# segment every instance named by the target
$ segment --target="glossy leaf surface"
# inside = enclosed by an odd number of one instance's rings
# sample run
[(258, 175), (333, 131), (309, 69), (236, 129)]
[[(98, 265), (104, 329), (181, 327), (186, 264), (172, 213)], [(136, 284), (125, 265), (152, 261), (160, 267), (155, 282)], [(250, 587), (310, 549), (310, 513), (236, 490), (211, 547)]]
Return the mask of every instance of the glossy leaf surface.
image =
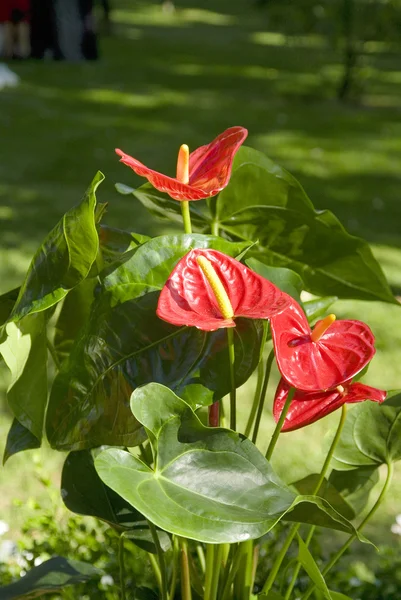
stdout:
[(336, 447), (332, 464), (337, 471), (350, 470), (363, 466), (377, 466), (389, 462), (394, 462), (401, 459), (401, 406), (391, 406), (391, 397), (388, 402), (378, 405), (372, 402), (366, 402), (349, 411), (339, 442)]
[[(128, 259), (104, 277), (86, 329), (75, 343), (70, 356), (53, 384), (47, 415), (47, 435), (52, 446), (60, 449), (79, 450), (104, 444), (126, 446), (135, 445), (140, 426), (132, 415), (129, 406), (129, 399), (133, 389), (151, 381), (161, 382), (180, 393), (189, 402), (195, 404), (209, 404), (229, 392), (229, 369), (226, 336), (224, 330), (209, 334), (193, 328), (178, 328), (162, 321), (156, 314), (158, 295), (176, 263), (192, 247), (214, 247), (228, 254), (236, 255), (244, 248), (244, 244), (235, 244), (210, 236), (161, 236), (143, 245)], [(238, 319), (234, 337), (236, 356), (236, 385), (242, 385), (252, 373), (258, 361), (263, 329), (261, 321)]]
[(247, 130), (241, 127), (231, 127), (218, 136), (210, 144), (200, 147), (189, 155), (189, 183), (183, 183), (175, 178), (167, 176), (147, 167), (136, 159), (117, 149), (117, 154), (121, 157), (120, 161), (134, 170), (137, 175), (144, 177), (158, 190), (166, 193), (176, 200), (199, 200), (215, 195), (227, 185), (230, 178), (234, 155), (247, 136)]
[(292, 386), (300, 390), (309, 391), (326, 390), (337, 386), (353, 378), (373, 357), (375, 352), (374, 343), (374, 337), (369, 327), (364, 322), (353, 320), (340, 320), (334, 321), (317, 341), (312, 341), (311, 336), (312, 332), (304, 312), (296, 302), (292, 301), (291, 305), (282, 313), (272, 317), (271, 322), (271, 329), (278, 367), (284, 379)]
[(303, 282), (298, 273), (289, 269), (280, 267), (272, 267), (265, 264), (255, 258), (250, 258), (245, 261), (250, 268), (264, 278), (270, 281), (281, 290), (289, 295), (300, 303), (300, 295), (304, 287)]
[(43, 311), (59, 302), (73, 288), (86, 278), (97, 256), (99, 245), (95, 219), (96, 195), (96, 190), (105, 177), (99, 171), (80, 204), (67, 212), (56, 226), (48, 235), (41, 246), (34, 255), (25, 280), (21, 288), (20, 293), (12, 314), (12, 320), (18, 320), (27, 314)]
[[(357, 403), (369, 400), (380, 403), (384, 401), (386, 397), (386, 392), (360, 383), (344, 384), (342, 392), (337, 389), (324, 392), (305, 392), (300, 390), (296, 390), (281, 431), (292, 431), (308, 425), (324, 417), (333, 412), (345, 404)], [(278, 422), (286, 401), (290, 388), (284, 379), (281, 379), (277, 388), (274, 400), (273, 409), (273, 415), (276, 422)]]
[(347, 233), (335, 216), (330, 211), (316, 211), (300, 184), (290, 174), (267, 158), (263, 153), (247, 147), (241, 147), (234, 161), (232, 177), (229, 186), (218, 195), (216, 208), (219, 227), (232, 239), (259, 240), (259, 246), (252, 254), (270, 266), (285, 267), (298, 272), (305, 284), (305, 289), (317, 295), (335, 295), (341, 298), (350, 298), (396, 302), (382, 271), (366, 242)]
[(203, 426), (190, 407), (170, 390), (158, 384), (150, 384), (135, 391), (131, 400), (133, 412), (146, 429), (156, 457), (154, 470), (130, 454), (118, 449), (107, 449), (96, 458), (95, 465), (102, 480), (158, 526), (172, 533), (205, 542), (216, 543), (232, 542), (259, 537), (272, 528), (276, 522), (300, 503), (304, 503), (310, 519), (316, 518), (316, 512), (321, 513), (325, 521), (335, 527), (349, 529), (349, 524), (322, 499), (297, 497), (277, 477), (266, 460), (249, 440), (231, 431)]
[[(288, 297), (274, 285), (238, 261), (216, 250), (194, 249), (184, 256), (169, 277), (160, 295), (157, 311), (158, 317), (176, 325), (194, 326), (205, 331), (212, 331), (220, 328), (235, 327), (235, 317), (244, 317), (255, 319), (267, 319), (281, 311), (289, 304)], [(199, 259), (206, 259), (214, 275), (227, 297), (230, 312), (233, 316), (224, 316), (218, 302), (218, 293), (213, 288), (198, 262)]]
[(6, 444), (3, 456), (3, 466), (11, 456), (21, 451), (39, 448), (41, 444), (40, 440), (28, 429), (21, 424), (16, 418), (14, 418), (7, 436)]
[[(48, 392), (47, 387), (47, 342), (45, 313), (28, 315), (18, 323), (12, 322), (7, 323), (5, 327), (6, 338), (0, 345), (0, 352), (11, 373), (11, 381), (7, 393), (8, 402), (15, 417), (22, 426), (30, 431), (33, 436), (40, 442), (42, 435), (44, 418)], [(33, 439), (24, 436), (28, 448), (32, 447)], [(12, 447), (16, 450), (17, 446), (13, 443), (8, 449), (8, 458)], [(25, 449), (20, 446), (20, 450)]]
[(40, 565), (32, 569), (18, 581), (0, 588), (0, 596), (2, 600), (16, 600), (22, 598), (28, 599), (42, 597), (41, 595), (54, 594), (66, 587), (100, 577), (104, 572), (88, 563), (60, 557), (53, 557)]
[(94, 459), (92, 451), (84, 450), (85, 451), (71, 452), (67, 457), (63, 467), (61, 481), (61, 495), (66, 507), (74, 513), (93, 516), (99, 518), (120, 529), (134, 527), (135, 523), (142, 522), (143, 527), (144, 517), (135, 510), (112, 490), (105, 485), (98, 475), (94, 466)]

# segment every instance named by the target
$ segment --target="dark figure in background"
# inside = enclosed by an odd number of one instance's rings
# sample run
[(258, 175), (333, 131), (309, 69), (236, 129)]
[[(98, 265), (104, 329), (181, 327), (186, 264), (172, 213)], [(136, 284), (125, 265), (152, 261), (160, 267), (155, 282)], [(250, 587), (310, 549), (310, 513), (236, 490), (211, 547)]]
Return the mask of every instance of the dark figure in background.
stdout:
[(31, 0), (32, 19), (31, 40), (33, 58), (42, 58), (48, 53), (56, 60), (64, 59), (74, 61), (85, 60), (94, 60), (98, 58), (98, 52), (93, 11), (93, 0)]

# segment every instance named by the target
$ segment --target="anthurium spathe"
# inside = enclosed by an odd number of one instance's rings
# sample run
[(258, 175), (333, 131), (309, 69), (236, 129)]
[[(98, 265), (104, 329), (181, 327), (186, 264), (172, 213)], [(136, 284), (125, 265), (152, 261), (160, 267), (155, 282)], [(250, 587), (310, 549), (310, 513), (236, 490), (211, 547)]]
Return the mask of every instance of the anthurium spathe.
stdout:
[(236, 126), (228, 129), (215, 138), (210, 144), (199, 147), (190, 154), (187, 145), (181, 146), (177, 163), (177, 178), (170, 177), (149, 168), (134, 158), (116, 148), (116, 153), (121, 156), (120, 161), (133, 169), (135, 173), (146, 178), (158, 190), (166, 193), (171, 197), (179, 201), (198, 200), (213, 196), (226, 187), (230, 178), (233, 160), (236, 152), (247, 137), (248, 131), (242, 127)]
[(300, 390), (309, 391), (327, 390), (335, 387), (351, 379), (364, 368), (375, 354), (374, 337), (369, 327), (363, 322), (356, 320), (336, 320), (334, 315), (330, 315), (316, 324), (312, 331), (302, 309), (295, 300), (291, 300), (290, 305), (281, 313), (273, 317), (271, 321), (271, 327), (277, 362), (280, 371), (285, 380), (292, 386)]
[[(308, 392), (296, 390), (289, 408), (281, 431), (286, 432), (295, 430), (310, 424), (322, 418), (341, 407), (344, 403), (356, 403), (368, 400), (374, 401), (380, 403), (384, 401), (386, 397), (386, 392), (382, 390), (368, 386), (358, 382), (354, 383), (349, 382), (328, 391)], [(283, 379), (281, 379), (276, 391), (273, 408), (273, 415), (276, 422), (278, 422), (289, 392), (290, 388), (289, 384)]]
[(194, 326), (205, 331), (211, 331), (221, 328), (235, 327), (235, 317), (244, 317), (259, 319), (268, 319), (283, 310), (289, 305), (290, 297), (283, 293), (273, 284), (233, 258), (218, 251), (209, 249), (194, 249), (182, 258), (169, 277), (160, 295), (156, 314), (162, 319), (176, 325)]

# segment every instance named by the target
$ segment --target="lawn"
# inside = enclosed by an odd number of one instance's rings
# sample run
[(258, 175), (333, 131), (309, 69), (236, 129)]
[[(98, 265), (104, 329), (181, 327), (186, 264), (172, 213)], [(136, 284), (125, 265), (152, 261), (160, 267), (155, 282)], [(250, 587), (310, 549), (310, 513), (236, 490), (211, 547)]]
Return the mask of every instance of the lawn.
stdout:
[[(318, 35), (288, 35), (268, 29), (267, 13), (253, 8), (250, 0), (216, 0), (212, 3), (180, 0), (176, 13), (165, 15), (157, 1), (115, 0), (113, 35), (101, 40), (101, 61), (91, 64), (77, 64), (20, 62), (10, 65), (22, 79), (19, 88), (0, 90), (0, 203), (1, 237), (0, 292), (19, 285), (35, 248), (63, 213), (78, 201), (98, 168), (107, 175), (98, 198), (108, 204), (107, 224), (149, 234), (168, 231), (168, 224), (153, 221), (133, 198), (120, 196), (113, 189), (118, 180), (134, 186), (141, 181), (118, 162), (113, 150), (117, 146), (153, 167), (173, 174), (178, 146), (185, 141), (192, 148), (210, 141), (227, 127), (240, 124), (249, 128), (249, 144), (265, 152), (299, 179), (317, 208), (331, 208), (351, 233), (368, 238), (396, 293), (401, 295), (401, 104), (400, 48), (366, 43), (364, 61), (369, 66), (363, 97), (357, 102), (342, 105), (335, 100), (335, 90), (341, 71), (341, 53)], [(387, 388), (401, 388), (401, 363), (397, 352), (401, 344), (401, 309), (377, 303), (339, 302), (334, 309), (338, 316), (351, 315), (369, 322), (377, 338), (377, 354), (365, 382)], [(41, 486), (31, 474), (33, 454), (49, 461), (47, 469), (56, 482), (61, 459), (45, 450), (13, 458), (0, 473), (2, 519), (12, 521), (15, 538), (25, 512), (12, 506), (12, 497), (44, 496)], [(281, 438), (276, 466), (288, 482), (320, 466), (323, 437), (338, 415), (298, 432)], [(397, 542), (388, 530), (400, 508), (401, 472), (371, 534), (374, 541)], [(3, 403), (0, 430), (4, 441), (10, 417)], [(245, 385), (241, 393), (244, 409), (251, 401), (252, 385)], [(271, 428), (267, 412), (262, 439), (267, 439)]]

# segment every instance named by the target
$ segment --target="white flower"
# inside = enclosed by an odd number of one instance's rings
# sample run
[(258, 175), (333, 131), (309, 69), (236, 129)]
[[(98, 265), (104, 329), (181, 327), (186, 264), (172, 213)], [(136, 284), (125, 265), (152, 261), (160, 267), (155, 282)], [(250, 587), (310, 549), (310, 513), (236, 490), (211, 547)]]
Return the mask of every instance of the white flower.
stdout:
[(0, 521), (0, 536), (3, 535), (9, 531), (9, 525), (4, 521)]
[(400, 514), (396, 516), (396, 523), (391, 526), (391, 532), (397, 535), (401, 535), (401, 514)]
[(110, 586), (114, 584), (114, 580), (112, 576), (107, 574), (105, 575), (103, 575), (101, 579), (101, 584), (104, 586)]

